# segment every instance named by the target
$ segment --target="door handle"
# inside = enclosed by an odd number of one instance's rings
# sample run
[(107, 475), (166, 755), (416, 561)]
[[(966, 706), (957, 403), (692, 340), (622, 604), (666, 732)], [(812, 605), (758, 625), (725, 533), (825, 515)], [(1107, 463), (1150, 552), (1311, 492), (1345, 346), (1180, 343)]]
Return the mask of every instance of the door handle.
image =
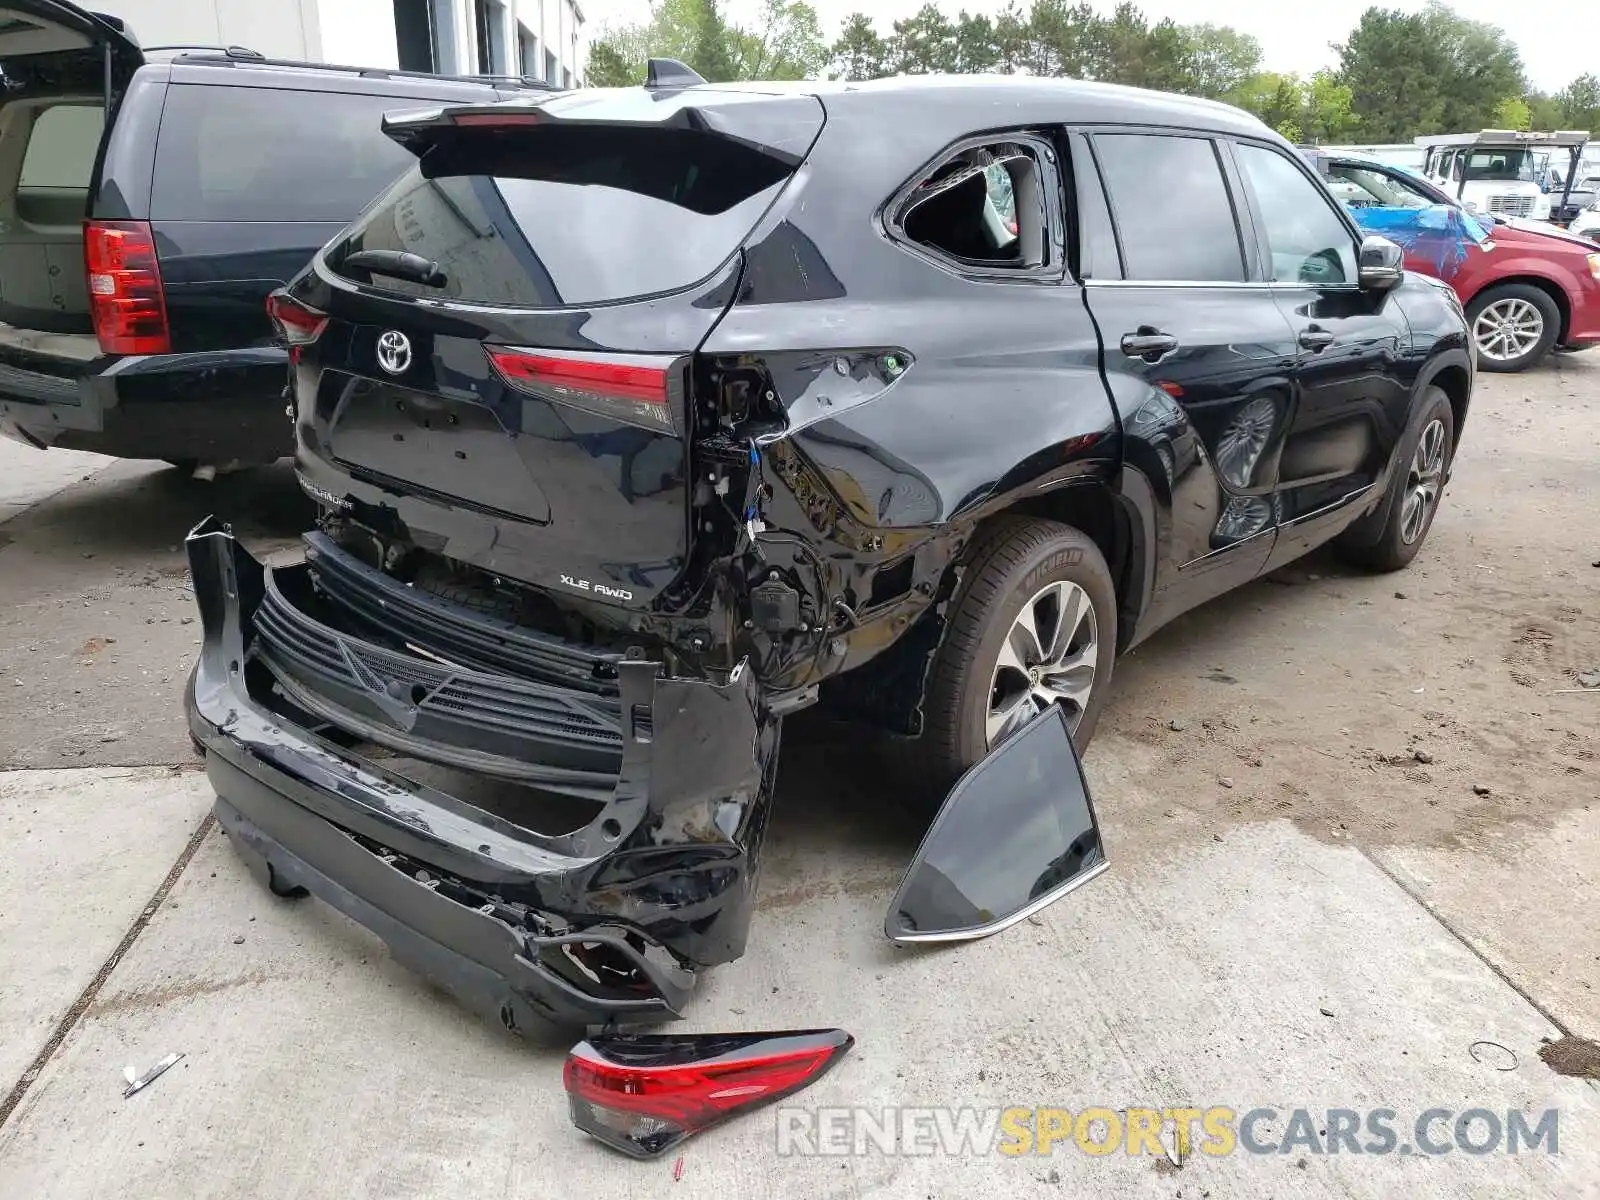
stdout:
[(1179, 340), (1174, 336), (1157, 330), (1149, 326), (1141, 326), (1137, 331), (1123, 335), (1120, 344), (1123, 353), (1129, 357), (1143, 359), (1148, 362), (1156, 362), (1162, 357), (1176, 350), (1179, 346)]
[(1300, 346), (1306, 349), (1318, 352), (1328, 347), (1336, 340), (1334, 333), (1313, 326), (1304, 330), (1299, 334), (1298, 341)]

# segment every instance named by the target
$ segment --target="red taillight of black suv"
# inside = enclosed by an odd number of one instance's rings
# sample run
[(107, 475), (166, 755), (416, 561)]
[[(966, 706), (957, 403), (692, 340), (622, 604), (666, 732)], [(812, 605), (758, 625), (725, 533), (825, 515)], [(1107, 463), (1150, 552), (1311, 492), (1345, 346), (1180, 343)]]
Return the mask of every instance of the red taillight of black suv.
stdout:
[(95, 333), (103, 353), (130, 355), (165, 354), (172, 349), (159, 264), (152, 229), (147, 221), (91, 220), (85, 222), (84, 244), (89, 298)]

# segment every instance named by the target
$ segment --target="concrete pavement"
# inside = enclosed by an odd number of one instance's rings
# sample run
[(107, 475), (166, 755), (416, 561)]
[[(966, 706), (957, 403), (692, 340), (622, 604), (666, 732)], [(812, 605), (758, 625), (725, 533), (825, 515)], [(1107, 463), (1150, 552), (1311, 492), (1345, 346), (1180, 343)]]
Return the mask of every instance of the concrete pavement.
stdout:
[[(716, 975), (687, 1027), (706, 1029), (842, 1024), (859, 1036), (858, 1050), (799, 1102), (806, 1105), (1103, 1105), (1394, 1108), (1405, 1122), (1426, 1108), (1560, 1109), (1560, 1154), (1417, 1157), (1193, 1156), (1178, 1171), (1152, 1158), (1090, 1157), (1068, 1147), (1049, 1157), (778, 1158), (773, 1115), (757, 1114), (687, 1144), (679, 1195), (1238, 1195), (1581, 1196), (1600, 1182), (1600, 1110), (1591, 1084), (1554, 1076), (1535, 1055), (1556, 1030), (1354, 848), (1329, 848), (1279, 822), (1236, 833), (1197, 852), (1129, 861), (1041, 918), (981, 944), (934, 953), (896, 953), (877, 932), (900, 857), (891, 844), (861, 853), (834, 811), (787, 823), (748, 959)], [(17, 1196), (182, 1195), (248, 1196), (653, 1195), (672, 1185), (672, 1162), (638, 1165), (604, 1151), (569, 1128), (557, 1054), (530, 1048), (472, 1019), (389, 961), (380, 942), (315, 902), (279, 902), (255, 886), (215, 831), (0, 1132), (0, 1193)], [(181, 1065), (132, 1100), (120, 1098), (122, 1064), (146, 1066), (173, 1050), (187, 1054)], [(1507, 1049), (1516, 1065), (1476, 1062), (1469, 1048), (1485, 1040)], [(1268, 1122), (1257, 1140), (1283, 1136)]]

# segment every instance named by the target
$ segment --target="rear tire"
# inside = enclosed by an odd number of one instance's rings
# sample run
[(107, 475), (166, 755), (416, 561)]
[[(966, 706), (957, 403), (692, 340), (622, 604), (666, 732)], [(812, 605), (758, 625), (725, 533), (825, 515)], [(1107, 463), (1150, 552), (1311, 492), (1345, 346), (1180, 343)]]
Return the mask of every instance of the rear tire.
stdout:
[(1519, 372), (1535, 365), (1547, 356), (1559, 335), (1561, 315), (1555, 300), (1540, 288), (1526, 284), (1510, 283), (1486, 289), (1473, 298), (1466, 310), (1466, 318), (1472, 335), (1479, 369), (1502, 373)]
[(1455, 446), (1454, 413), (1447, 393), (1436, 387), (1429, 387), (1412, 417), (1397, 453), (1395, 471), (1379, 509), (1341, 534), (1332, 544), (1341, 557), (1353, 564), (1377, 572), (1391, 572), (1405, 567), (1415, 558), (1427, 536), (1440, 505)]
[(991, 749), (1052, 701), (1065, 708), (1079, 752), (1088, 746), (1105, 701), (1114, 666), (1117, 631), (1116, 593), (1108, 567), (1095, 541), (1075, 528), (1043, 519), (1007, 518), (994, 525), (969, 552), (966, 573), (951, 608), (943, 641), (936, 653), (924, 700), (925, 730), (915, 746), (924, 768), (941, 782), (949, 782), (984, 757)]

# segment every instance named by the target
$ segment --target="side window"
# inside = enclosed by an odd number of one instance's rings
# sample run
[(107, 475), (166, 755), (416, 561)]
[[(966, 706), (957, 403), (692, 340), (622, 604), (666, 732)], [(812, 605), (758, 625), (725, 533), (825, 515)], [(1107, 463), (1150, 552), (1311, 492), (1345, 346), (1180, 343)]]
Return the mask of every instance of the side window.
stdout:
[(386, 111), (423, 106), (415, 99), (376, 95), (185, 84), (170, 87), (157, 140), (152, 207), (156, 218), (168, 220), (348, 222), (416, 159), (382, 133), (380, 120)]
[(1113, 209), (1127, 280), (1240, 282), (1245, 279), (1244, 260), (1235, 213), (1213, 142), (1205, 138), (1144, 134), (1096, 134), (1094, 148)]
[(1044, 180), (1051, 176), (1037, 143), (1019, 140), (985, 143), (962, 148), (919, 180), (899, 204), (893, 223), (900, 237), (934, 256), (968, 266), (997, 271), (1031, 271), (1051, 266), (1051, 235)]
[(23, 160), (18, 185), (20, 189), (66, 189), (85, 190), (89, 187), (104, 125), (104, 111), (101, 105), (63, 105), (46, 108), (35, 117)]
[(1355, 281), (1357, 270), (1354, 239), (1342, 220), (1316, 185), (1284, 155), (1267, 148), (1243, 143), (1236, 145), (1240, 166), (1253, 191), (1271, 254), (1271, 278), (1277, 281), (1304, 282), (1319, 285), (1338, 285)]

